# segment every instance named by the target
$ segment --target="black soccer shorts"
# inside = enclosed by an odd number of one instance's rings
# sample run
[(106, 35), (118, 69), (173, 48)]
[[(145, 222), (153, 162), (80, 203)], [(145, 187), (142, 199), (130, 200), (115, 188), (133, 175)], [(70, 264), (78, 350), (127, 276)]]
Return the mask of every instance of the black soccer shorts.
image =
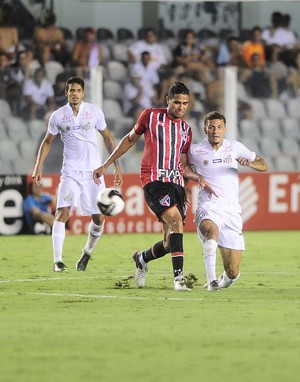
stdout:
[(154, 213), (158, 218), (161, 222), (163, 214), (171, 207), (176, 205), (182, 217), (183, 222), (185, 219), (186, 214), (185, 197), (185, 191), (183, 187), (179, 185), (169, 182), (165, 182), (155, 181), (147, 184), (144, 188), (144, 194), (146, 202), (149, 207)]

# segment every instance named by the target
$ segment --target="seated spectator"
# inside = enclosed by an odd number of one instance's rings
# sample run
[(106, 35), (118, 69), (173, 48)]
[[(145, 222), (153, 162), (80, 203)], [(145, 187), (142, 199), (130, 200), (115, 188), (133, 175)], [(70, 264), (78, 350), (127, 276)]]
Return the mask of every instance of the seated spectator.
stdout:
[(36, 27), (32, 39), (32, 48), (36, 57), (43, 67), (48, 61), (57, 61), (64, 65), (66, 64), (68, 58), (65, 43), (63, 31), (58, 27), (55, 26), (56, 18), (55, 14), (49, 9), (46, 14), (45, 18), (45, 22), (40, 26)]
[[(206, 110), (224, 110), (224, 100), (225, 96), (224, 87), (224, 72), (223, 68), (219, 68), (215, 73), (215, 77), (206, 87), (206, 91), (207, 97), (203, 102)], [(237, 86), (237, 106), (238, 118), (241, 119), (245, 118), (252, 119), (252, 108), (248, 101), (250, 93), (246, 91), (246, 90), (242, 81), (245, 73), (249, 76), (253, 72), (249, 69), (238, 71), (239, 76)]]
[(148, 87), (143, 87), (141, 79), (141, 74), (131, 70), (130, 81), (125, 84), (124, 87), (123, 108), (126, 115), (132, 117), (136, 120), (143, 109), (150, 108), (152, 107), (155, 100), (156, 95), (155, 90)]
[(30, 232), (34, 234), (50, 234), (54, 221), (54, 215), (52, 211), (55, 206), (55, 198), (49, 194), (43, 192), (43, 187), (35, 184), (31, 183), (30, 187), (29, 194), (25, 199), (23, 204), (23, 208), (25, 221)]
[(251, 66), (252, 70), (245, 70), (241, 72), (240, 76), (240, 80), (245, 86), (251, 97), (263, 98), (267, 98), (271, 97), (272, 93), (271, 83), (270, 78), (270, 74), (267, 70), (266, 67), (261, 64), (260, 58), (258, 54), (253, 54), (251, 62)]
[(85, 36), (83, 40), (77, 40), (74, 45), (71, 55), (71, 65), (76, 68), (76, 72), (78, 76), (84, 76), (88, 72), (89, 68), (96, 67), (103, 63), (103, 58), (101, 45), (96, 41), (96, 30), (90, 27), (85, 29)]
[(140, 82), (144, 89), (144, 93), (151, 95), (151, 97), (154, 95), (155, 91), (154, 89), (159, 82), (159, 77), (156, 65), (151, 61), (151, 56), (149, 52), (143, 52), (141, 55), (141, 61), (133, 64), (130, 72), (135, 74), (135, 75), (140, 77)]
[(10, 72), (12, 81), (7, 87), (7, 99), (10, 105), (12, 112), (15, 116), (20, 117), (21, 115), (22, 99), (23, 95), (22, 90), (25, 79), (26, 80), (29, 78), (31, 73), (29, 65), (29, 53), (25, 50), (20, 50), (17, 55), (16, 62), (10, 66)]
[(68, 77), (65, 73), (61, 73), (56, 76), (55, 84), (53, 86), (54, 92), (55, 104), (57, 108), (65, 105), (66, 103), (66, 97), (65, 90), (66, 82), (69, 76)]
[(134, 42), (129, 48), (128, 53), (129, 63), (134, 64), (141, 61), (141, 54), (145, 51), (149, 52), (151, 58), (151, 62), (153, 62), (157, 69), (164, 68), (167, 64), (167, 60), (163, 49), (161, 45), (157, 41), (157, 34), (154, 28), (147, 28), (145, 31), (145, 36), (143, 40), (139, 40)]
[(17, 55), (19, 43), (19, 37), (18, 30), (16, 27), (9, 24), (10, 17), (13, 10), (12, 6), (8, 3), (4, 3), (1, 8), (0, 13), (0, 50), (5, 52), (10, 56), (8, 56), (10, 64), (14, 63)]
[(252, 29), (251, 36), (251, 40), (248, 40), (243, 43), (242, 47), (242, 51), (243, 57), (248, 66), (251, 67), (252, 63), (252, 58), (253, 54), (258, 54), (260, 62), (264, 66), (266, 61), (265, 52), (265, 48), (261, 38), (262, 34), (262, 30), (260, 27), (256, 26)]
[(262, 39), (265, 43), (267, 45), (277, 44), (279, 43), (278, 36), (278, 30), (281, 26), (282, 14), (276, 11), (272, 13), (271, 18), (271, 26), (266, 28), (262, 31)]
[(8, 86), (12, 81), (11, 73), (10, 68), (10, 64), (9, 57), (8, 53), (4, 52), (5, 51), (0, 51), (0, 99), (6, 99), (7, 95), (7, 88)]
[(263, 30), (262, 34), (262, 38), (265, 42), (267, 54), (271, 46), (275, 44), (280, 47), (280, 60), (288, 65), (289, 63), (290, 52), (295, 48), (299, 47), (299, 42), (294, 32), (289, 29), (289, 26), (291, 19), (290, 15), (286, 14), (282, 14), (279, 12), (273, 12), (271, 18), (271, 27)]
[(51, 111), (54, 111), (55, 107), (54, 96), (54, 92), (53, 87), (50, 82), (46, 77), (45, 70), (42, 68), (37, 68), (33, 76), (35, 77), (27, 79), (24, 83), (23, 92), (24, 98), (25, 96), (26, 105), (23, 111), (25, 119), (44, 119), (45, 115)]
[(291, 60), (291, 64), (288, 68), (288, 74), (287, 83), (290, 90), (291, 95), (294, 97), (300, 97), (300, 50), (295, 50), (292, 55)]
[(226, 43), (222, 43), (220, 47), (217, 59), (217, 64), (220, 66), (235, 66), (239, 68), (246, 68), (247, 64), (243, 56), (242, 48), (242, 44), (239, 38), (235, 36), (231, 36), (227, 39)]
[(209, 75), (209, 70), (213, 69), (215, 65), (209, 56), (207, 51), (203, 49), (197, 44), (196, 37), (195, 33), (191, 30), (187, 30), (184, 35), (183, 40), (174, 50), (173, 54), (174, 56), (174, 65), (176, 69), (176, 73), (188, 72), (196, 74), (196, 78), (202, 82), (207, 84), (208, 73)]
[(277, 98), (284, 93), (287, 89), (287, 83), (288, 69), (284, 62), (280, 61), (280, 47), (274, 43), (270, 48), (269, 52), (270, 56), (267, 62), (267, 70), (270, 76), (270, 83), (272, 91), (272, 97)]

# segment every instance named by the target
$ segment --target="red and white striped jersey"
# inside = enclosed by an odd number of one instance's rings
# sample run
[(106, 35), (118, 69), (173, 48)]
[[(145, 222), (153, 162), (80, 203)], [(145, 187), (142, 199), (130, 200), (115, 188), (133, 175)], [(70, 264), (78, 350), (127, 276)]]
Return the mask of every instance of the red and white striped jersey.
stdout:
[(192, 132), (190, 127), (183, 119), (175, 120), (169, 117), (166, 108), (158, 108), (154, 109), (147, 109), (142, 112), (134, 128), (136, 133), (140, 135), (144, 134), (145, 144), (141, 165), (141, 181), (143, 188), (147, 183), (155, 181), (170, 182), (183, 186), (182, 166), (180, 161), (182, 153), (186, 153), (192, 142)]

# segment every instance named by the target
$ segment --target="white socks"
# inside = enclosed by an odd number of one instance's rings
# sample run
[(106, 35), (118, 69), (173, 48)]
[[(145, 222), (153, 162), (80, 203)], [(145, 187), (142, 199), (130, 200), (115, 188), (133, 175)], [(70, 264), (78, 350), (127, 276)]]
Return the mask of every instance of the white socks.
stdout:
[(101, 236), (103, 232), (104, 227), (104, 223), (100, 226), (96, 225), (93, 221), (91, 221), (88, 228), (88, 238), (86, 244), (83, 250), (89, 254), (91, 254), (92, 253)]
[(207, 284), (209, 285), (212, 281), (217, 279), (216, 272), (216, 258), (217, 242), (214, 240), (210, 239), (203, 242), (203, 258), (205, 266), (206, 272)]
[[(54, 263), (63, 262), (62, 254), (63, 252), (63, 246), (65, 238), (65, 223), (55, 220), (53, 225), (52, 232), (53, 253), (54, 257)], [(95, 224), (91, 221), (89, 225), (88, 232), (88, 239), (84, 249), (88, 254), (91, 254), (101, 236), (103, 231), (104, 225), (99, 226)]]
[(58, 221), (55, 220), (52, 229), (52, 239), (53, 247), (54, 263), (61, 262), (63, 262), (62, 257), (63, 245), (65, 237), (65, 223)]
[(218, 280), (220, 288), (226, 288), (232, 285), (237, 281), (240, 276), (240, 272), (238, 275), (235, 279), (230, 279), (227, 275), (225, 271), (221, 275)]

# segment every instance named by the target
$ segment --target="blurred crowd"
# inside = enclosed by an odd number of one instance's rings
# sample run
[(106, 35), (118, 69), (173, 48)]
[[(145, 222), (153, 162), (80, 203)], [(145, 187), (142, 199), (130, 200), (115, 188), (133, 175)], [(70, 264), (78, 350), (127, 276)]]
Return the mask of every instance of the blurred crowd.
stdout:
[(176, 80), (184, 81), (192, 92), (190, 116), (198, 119), (208, 110), (216, 109), (223, 110), (224, 95), (223, 82), (223, 66), (234, 66), (238, 68), (238, 78), (242, 91), (239, 91), (239, 113), (242, 118), (250, 117), (251, 109), (247, 102), (247, 97), (284, 99), (286, 97), (300, 97), (300, 45), (298, 37), (290, 28), (291, 15), (274, 12), (270, 18), (270, 26), (263, 28), (255, 25), (251, 30), (244, 30), (238, 35), (227, 29), (221, 37), (211, 30), (197, 31), (186, 29), (175, 32), (167, 30), (156, 31), (152, 28), (142, 28), (134, 35), (129, 29), (121, 28), (115, 38), (109, 30), (102, 28), (82, 27), (77, 29), (75, 38), (68, 29), (56, 26), (56, 16), (51, 10), (47, 11), (42, 23), (36, 26), (30, 40), (19, 40), (18, 28), (10, 24), (11, 9), (7, 6), (1, 11), (0, 28), (0, 98), (7, 101), (14, 116), (21, 117), (26, 120), (37, 119), (45, 119), (49, 113), (65, 103), (64, 87), (66, 79), (73, 74), (88, 79), (90, 69), (100, 65), (104, 67), (104, 80), (110, 80), (109, 63), (117, 60), (124, 68), (125, 76), (120, 78), (121, 93), (119, 99), (124, 115), (135, 118), (143, 108), (165, 106), (165, 95), (170, 85)]

